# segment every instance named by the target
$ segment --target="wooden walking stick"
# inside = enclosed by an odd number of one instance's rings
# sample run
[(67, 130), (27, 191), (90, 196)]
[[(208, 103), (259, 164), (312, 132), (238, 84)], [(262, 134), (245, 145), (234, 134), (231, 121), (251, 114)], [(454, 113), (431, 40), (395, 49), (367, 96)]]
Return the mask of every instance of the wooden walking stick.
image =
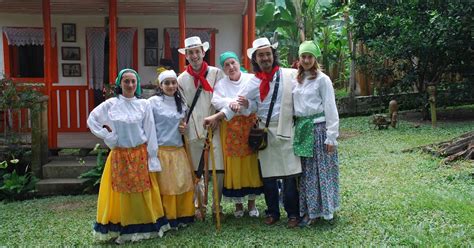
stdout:
[[(198, 185), (200, 180), (194, 173), (194, 169), (190, 151), (189, 142), (189, 141), (185, 135), (182, 135), (183, 139), (184, 146), (189, 164), (191, 171), (193, 183), (194, 187), (199, 187)], [(198, 192), (197, 196), (198, 204), (198, 208), (200, 212), (201, 216), (201, 218), (204, 222), (206, 214), (206, 212), (204, 206), (202, 197), (200, 193)]]
[(216, 213), (216, 227), (217, 231), (220, 231), (221, 227), (220, 222), (220, 216), (219, 201), (217, 185), (217, 180), (216, 165), (214, 153), (214, 148), (212, 140), (213, 137), (212, 128), (208, 128), (210, 152), (211, 161), (212, 165), (212, 178), (213, 184), (214, 202), (213, 200)]

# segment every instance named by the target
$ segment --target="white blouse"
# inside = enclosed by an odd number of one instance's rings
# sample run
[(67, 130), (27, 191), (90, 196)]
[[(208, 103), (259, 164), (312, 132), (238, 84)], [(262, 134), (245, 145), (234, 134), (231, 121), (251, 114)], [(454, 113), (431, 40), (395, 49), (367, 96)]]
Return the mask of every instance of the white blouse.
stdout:
[[(265, 123), (267, 117), (276, 80), (277, 74), (276, 72), (271, 83), (270, 81), (270, 89), (266, 97), (262, 102), (260, 99), (260, 92), (259, 88), (260, 86), (261, 80), (255, 76), (251, 77), (250, 81), (236, 94), (244, 96), (248, 99), (249, 103), (249, 108), (252, 112), (256, 112), (258, 117)], [(282, 88), (283, 80), (282, 69), (279, 70), (280, 78), (279, 85), (276, 100), (274, 104), (272, 112), (271, 121), (278, 121), (280, 112), (281, 101), (282, 95)]]
[(184, 103), (182, 104), (183, 110), (181, 114), (177, 110), (175, 99), (176, 98), (164, 95), (162, 96), (154, 96), (148, 99), (148, 100), (153, 111), (153, 115), (155, 120), (155, 124), (157, 137), (157, 141), (159, 146), (167, 146), (182, 147), (183, 145), (182, 136), (179, 132), (178, 128), (181, 120), (185, 119), (186, 113), (186, 107)]
[(316, 79), (308, 80), (309, 74), (305, 73), (305, 77), (302, 84), (298, 83), (295, 78), (293, 82), (293, 90), (294, 112), (297, 117), (310, 116), (319, 113), (324, 112), (324, 117), (314, 118), (314, 123), (326, 122), (327, 138), (324, 144), (334, 145), (338, 144), (336, 140), (339, 134), (338, 130), (339, 126), (339, 118), (335, 100), (335, 95), (331, 80), (327, 75), (320, 71), (318, 71)]
[[(130, 148), (138, 146), (147, 142), (148, 164), (150, 172), (161, 171), (161, 166), (157, 156), (158, 147), (156, 137), (155, 125), (151, 107), (145, 99), (129, 98), (120, 95), (117, 97), (113, 97), (100, 104), (90, 114), (87, 121), (88, 126), (93, 134), (104, 140), (107, 146), (112, 149), (115, 147)], [(108, 125), (112, 130), (112, 132), (108, 132), (104, 125)]]
[[(218, 81), (214, 88), (213, 96), (211, 102), (215, 109), (224, 113), (227, 120), (231, 119), (235, 115), (228, 105), (232, 102), (235, 102), (238, 98), (238, 93), (249, 81), (254, 75), (242, 72), (238, 81), (233, 81), (227, 76)], [(247, 109), (242, 109), (238, 114), (247, 116), (251, 114), (250, 107)]]

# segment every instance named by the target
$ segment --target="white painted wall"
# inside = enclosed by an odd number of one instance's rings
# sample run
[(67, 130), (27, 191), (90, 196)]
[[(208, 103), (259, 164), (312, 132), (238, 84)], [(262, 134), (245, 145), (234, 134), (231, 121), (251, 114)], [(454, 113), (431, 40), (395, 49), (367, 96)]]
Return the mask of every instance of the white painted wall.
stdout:
[[(86, 37), (85, 31), (86, 27), (103, 27), (106, 15), (100, 16), (88, 16), (52, 15), (51, 19), (52, 25), (57, 31), (59, 85), (87, 85)], [(241, 49), (241, 38), (242, 32), (240, 15), (195, 15), (187, 17), (186, 23), (188, 28), (214, 28), (218, 30), (216, 37), (216, 56), (215, 60), (217, 66), (220, 53), (231, 50), (240, 55)], [(144, 28), (158, 28), (159, 48), (164, 47), (164, 28), (178, 28), (178, 16), (171, 15), (165, 16), (161, 16), (119, 16), (118, 21), (118, 27), (136, 27), (138, 30), (138, 71), (144, 84), (155, 81), (156, 75), (156, 67), (144, 66)], [(61, 61), (61, 46), (79, 46), (81, 50), (81, 77), (62, 77), (61, 63), (79, 63), (79, 61)], [(0, 29), (5, 26), (10, 27), (42, 27), (42, 19), (41, 15), (2, 14), (0, 17)], [(62, 23), (76, 23), (76, 42), (62, 42)], [(0, 38), (0, 74), (4, 72), (3, 42)]]

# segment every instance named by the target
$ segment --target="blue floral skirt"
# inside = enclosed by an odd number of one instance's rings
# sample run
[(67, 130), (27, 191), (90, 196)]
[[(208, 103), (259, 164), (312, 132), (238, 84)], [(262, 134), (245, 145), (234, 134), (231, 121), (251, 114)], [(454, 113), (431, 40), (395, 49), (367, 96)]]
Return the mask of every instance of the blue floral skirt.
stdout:
[(339, 207), (339, 177), (338, 156), (336, 150), (332, 155), (327, 154), (324, 142), (326, 139), (326, 130), (325, 123), (314, 123), (314, 136), (315, 140), (313, 148), (313, 157), (309, 158), (301, 157), (302, 169), (302, 173), (299, 184), (300, 188), (299, 200), (300, 204), (300, 216), (308, 215), (311, 218), (323, 217), (326, 219), (332, 219), (334, 213)]

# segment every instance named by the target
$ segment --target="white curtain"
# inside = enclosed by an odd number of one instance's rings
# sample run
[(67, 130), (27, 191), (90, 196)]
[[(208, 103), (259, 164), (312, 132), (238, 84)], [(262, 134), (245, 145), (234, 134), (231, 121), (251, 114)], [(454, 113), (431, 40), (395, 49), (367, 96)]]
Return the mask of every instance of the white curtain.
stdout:
[[(203, 43), (208, 41), (210, 45), (211, 43), (211, 36), (212, 30), (210, 29), (195, 29), (189, 28), (187, 29), (186, 30), (186, 37), (196, 36), (200, 37), (200, 38)], [(173, 48), (179, 48), (179, 29), (177, 28), (167, 28), (166, 30), (168, 33), (170, 37), (170, 47)]]
[[(44, 45), (44, 35), (43, 28), (25, 28), (7, 27), (3, 27), (3, 31), (5, 34), (9, 45), (17, 46), (30, 45)], [(55, 45), (56, 29), (52, 27), (51, 38), (51, 42), (53, 48)]]
[(125, 68), (132, 68), (133, 62), (133, 44), (134, 36), (137, 30), (137, 28), (120, 28), (117, 32), (117, 53), (118, 67), (118, 71), (119, 71)]
[(88, 62), (87, 60), (89, 75), (89, 87), (98, 90), (102, 90), (103, 86), (104, 76), (104, 50), (106, 33), (104, 28), (86, 28), (86, 32), (88, 51)]

